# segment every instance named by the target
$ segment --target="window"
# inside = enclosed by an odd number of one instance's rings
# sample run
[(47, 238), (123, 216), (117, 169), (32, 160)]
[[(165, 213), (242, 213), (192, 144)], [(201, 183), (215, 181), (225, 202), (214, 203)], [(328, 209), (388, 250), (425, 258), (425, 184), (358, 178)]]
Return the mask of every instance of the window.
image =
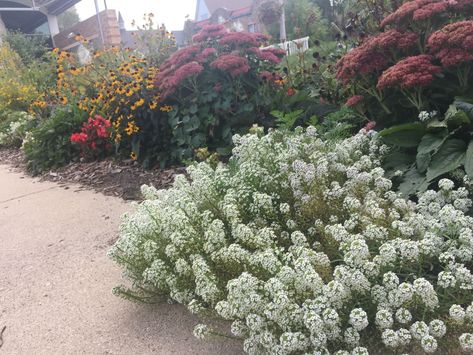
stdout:
[(256, 32), (256, 24), (252, 23), (254, 24), (249, 24), (248, 27), (248, 32), (254, 32), (252, 33)]

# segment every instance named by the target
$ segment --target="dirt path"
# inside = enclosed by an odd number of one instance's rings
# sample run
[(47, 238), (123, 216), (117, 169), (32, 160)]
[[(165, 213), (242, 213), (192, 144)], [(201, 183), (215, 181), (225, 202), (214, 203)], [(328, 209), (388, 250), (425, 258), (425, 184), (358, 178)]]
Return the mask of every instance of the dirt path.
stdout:
[(0, 354), (206, 354), (241, 354), (241, 345), (231, 341), (200, 342), (192, 336), (193, 326), (199, 322), (181, 307), (168, 305), (148, 306), (129, 303), (112, 295), (110, 290), (121, 281), (120, 269), (106, 257), (107, 250), (115, 238), (120, 216), (131, 207), (118, 198), (108, 197), (88, 191), (76, 192), (74, 185), (66, 189), (53, 183), (41, 182), (9, 171), (8, 167), (0, 165), (0, 331), (5, 326)]

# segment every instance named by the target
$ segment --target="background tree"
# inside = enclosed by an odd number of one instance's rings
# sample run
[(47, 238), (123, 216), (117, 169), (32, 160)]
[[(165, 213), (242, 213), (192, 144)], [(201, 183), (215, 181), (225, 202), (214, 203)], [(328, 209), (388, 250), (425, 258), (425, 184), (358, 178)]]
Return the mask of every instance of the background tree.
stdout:
[(79, 22), (80, 22), (80, 18), (76, 8), (72, 7), (60, 15), (59, 14), (58, 19), (59, 29), (62, 31), (66, 30), (66, 29), (71, 27)]

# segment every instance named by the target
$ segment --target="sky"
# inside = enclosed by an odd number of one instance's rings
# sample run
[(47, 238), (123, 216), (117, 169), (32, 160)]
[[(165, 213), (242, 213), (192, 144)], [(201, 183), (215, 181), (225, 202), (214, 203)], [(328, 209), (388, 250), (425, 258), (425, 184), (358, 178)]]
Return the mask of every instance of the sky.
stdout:
[[(114, 9), (121, 12), (123, 18), (124, 18), (127, 29), (133, 29), (131, 24), (134, 19), (139, 24), (143, 22), (142, 18), (145, 13), (154, 13), (155, 17), (155, 22), (159, 24), (164, 23), (168, 30), (182, 30), (187, 15), (194, 19), (197, 0), (105, 0), (107, 4), (108, 9)], [(81, 20), (87, 19), (95, 14), (95, 4), (94, 0), (82, 0), (74, 6), (77, 8)], [(98, 0), (100, 10), (105, 9), (104, 0)]]

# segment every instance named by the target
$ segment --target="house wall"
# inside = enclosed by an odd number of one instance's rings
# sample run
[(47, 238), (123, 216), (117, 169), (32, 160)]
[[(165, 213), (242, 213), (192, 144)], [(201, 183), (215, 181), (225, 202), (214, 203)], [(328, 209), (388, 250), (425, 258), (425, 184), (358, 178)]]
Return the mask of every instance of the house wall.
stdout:
[[(54, 36), (54, 42), (56, 47), (63, 49), (68, 49), (74, 46), (76, 42), (73, 37), (69, 38), (71, 33), (74, 34), (80, 34), (88, 40), (94, 40), (100, 42), (100, 31), (97, 16), (93, 16), (88, 19), (77, 24)], [(103, 29), (105, 46), (118, 46), (121, 42), (121, 38), (119, 26), (115, 10), (105, 10), (100, 13), (100, 17)]]

